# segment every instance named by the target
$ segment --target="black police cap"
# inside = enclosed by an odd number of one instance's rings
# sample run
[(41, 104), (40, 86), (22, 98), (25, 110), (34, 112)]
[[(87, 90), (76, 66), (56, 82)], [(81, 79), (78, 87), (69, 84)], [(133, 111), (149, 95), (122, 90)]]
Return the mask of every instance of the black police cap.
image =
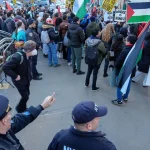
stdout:
[(9, 102), (8, 98), (4, 97), (6, 96), (0, 95), (0, 120), (2, 120), (7, 114), (11, 109), (10, 105), (9, 107)]

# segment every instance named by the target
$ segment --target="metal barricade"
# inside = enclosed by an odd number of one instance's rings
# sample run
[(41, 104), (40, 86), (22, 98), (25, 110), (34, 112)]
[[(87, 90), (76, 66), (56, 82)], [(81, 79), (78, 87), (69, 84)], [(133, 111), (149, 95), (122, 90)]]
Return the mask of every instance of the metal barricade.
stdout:
[(14, 40), (11, 38), (2, 38), (4, 39), (0, 40), (0, 83), (2, 87), (3, 85), (3, 81), (5, 81), (11, 85), (13, 87), (14, 87), (11, 83), (7, 81), (7, 77), (5, 74), (3, 78), (2, 76), (3, 72), (2, 68), (4, 63), (5, 63), (7, 57), (11, 55), (16, 52), (16, 50), (14, 44)]

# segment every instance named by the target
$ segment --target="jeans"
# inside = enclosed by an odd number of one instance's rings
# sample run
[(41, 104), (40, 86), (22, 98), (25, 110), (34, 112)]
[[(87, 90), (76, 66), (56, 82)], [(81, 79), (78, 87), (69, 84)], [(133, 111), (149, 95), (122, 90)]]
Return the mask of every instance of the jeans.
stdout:
[(21, 96), (21, 98), (17, 106), (16, 107), (17, 111), (20, 112), (24, 112), (26, 110), (27, 106), (26, 104), (29, 98), (30, 92), (28, 83), (27, 85), (21, 85), (15, 84), (15, 85), (19, 92)]
[(93, 70), (93, 79), (92, 88), (96, 88), (97, 75), (100, 67), (100, 65), (92, 66), (93, 65), (88, 65), (88, 71), (86, 77), (85, 85), (88, 86), (89, 85), (90, 77)]
[(38, 55), (34, 55), (36, 56), (32, 56), (32, 71), (33, 77), (36, 77), (38, 74), (38, 72), (36, 68), (37, 63), (37, 59)]
[(81, 47), (79, 48), (75, 48), (71, 47), (72, 61), (72, 67), (74, 71), (76, 68), (75, 62), (76, 63), (77, 61), (77, 73), (81, 72), (80, 71), (81, 64), (82, 54), (82, 48)]
[(43, 46), (42, 44), (43, 54), (48, 55), (48, 48), (47, 44), (43, 44)]
[(52, 43), (47, 44), (48, 52), (48, 61), (49, 65), (52, 65), (53, 63), (54, 66), (58, 64), (57, 52), (56, 45), (54, 42), (50, 42)]
[(71, 61), (71, 48), (69, 46), (67, 49), (67, 58), (69, 64)]
[(118, 101), (122, 101), (122, 99), (127, 99), (130, 91), (131, 84), (131, 80), (130, 78), (129, 82), (126, 93), (123, 95), (120, 88), (117, 87), (117, 97)]

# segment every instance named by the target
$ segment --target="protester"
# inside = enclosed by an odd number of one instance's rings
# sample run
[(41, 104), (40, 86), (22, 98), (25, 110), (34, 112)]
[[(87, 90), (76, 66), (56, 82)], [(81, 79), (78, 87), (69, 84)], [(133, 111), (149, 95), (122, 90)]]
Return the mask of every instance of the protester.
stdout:
[[(41, 32), (41, 40), (43, 44), (43, 50), (44, 48), (47, 52), (48, 50), (48, 63), (49, 67), (55, 66), (53, 67), (58, 67), (61, 65), (58, 62), (57, 54), (57, 50), (56, 43), (58, 43), (59, 39), (59, 35), (58, 32), (56, 33), (54, 28), (53, 21), (51, 18), (47, 18), (46, 20), (46, 24), (43, 24), (42, 29), (43, 27), (43, 35)], [(47, 32), (44, 32), (45, 31)]]
[(6, 62), (3, 66), (3, 70), (5, 74), (11, 77), (14, 84), (18, 90), (21, 96), (21, 97), (20, 101), (16, 107), (17, 112), (20, 113), (25, 111), (27, 107), (27, 105), (26, 104), (29, 98), (30, 92), (29, 88), (30, 86), (30, 82), (32, 78), (31, 73), (30, 62), (29, 57), (32, 56), (37, 55), (36, 44), (35, 42), (31, 41), (26, 41), (24, 45), (23, 50), (19, 51), (21, 52), (16, 52), (10, 59), (10, 60)]
[[(29, 27), (28, 28), (26, 32), (27, 41), (30, 40), (35, 41), (36, 45), (36, 50), (40, 50), (39, 49), (41, 45), (41, 42), (39, 37), (38, 35), (35, 31), (36, 26), (36, 22), (32, 19), (29, 19), (28, 22)], [(32, 72), (33, 80), (40, 80), (43, 78), (39, 77), (43, 74), (42, 73), (38, 73), (36, 66), (37, 66), (37, 61), (38, 55), (33, 56), (31, 57), (32, 61)]]
[[(96, 86), (97, 76), (101, 63), (104, 57), (105, 57), (106, 51), (105, 47), (103, 42), (99, 40), (99, 30), (98, 29), (92, 30), (91, 36), (86, 40), (85, 44), (87, 48), (86, 47), (87, 52), (89, 49), (89, 55), (90, 55), (89, 57), (93, 55), (92, 50), (95, 54), (94, 47), (98, 53), (97, 59), (96, 57), (93, 61), (91, 58), (91, 62), (88, 63), (88, 69), (86, 77), (85, 86), (87, 87), (89, 86), (89, 82), (91, 74), (93, 71), (93, 76), (92, 91), (100, 90), (98, 89), (100, 88)], [(95, 64), (95, 60), (96, 58), (96, 62)]]
[(88, 24), (86, 28), (86, 36), (87, 38), (91, 36), (92, 31), (94, 31), (96, 29), (100, 30), (99, 26), (96, 22), (95, 17), (91, 17), (90, 19), (91, 23)]
[[(79, 26), (80, 22), (79, 18), (78, 17), (74, 17), (73, 19), (73, 23), (70, 24), (68, 30), (67, 37), (69, 38), (70, 42), (71, 49), (72, 59), (72, 63), (73, 73), (76, 73), (77, 71), (77, 75), (82, 75), (86, 73), (84, 72), (82, 72), (80, 68), (81, 68), (82, 51), (82, 45), (85, 39), (85, 36), (83, 31), (81, 27)], [(77, 70), (76, 67), (75, 62), (77, 62)]]
[(100, 117), (102, 117), (106, 115), (107, 113), (107, 108), (104, 106), (98, 106), (92, 101), (83, 101), (75, 106), (72, 112), (72, 118), (74, 122), (74, 126), (72, 126), (68, 129), (64, 130), (62, 130), (56, 134), (49, 146), (48, 149), (49, 150), (60, 150), (67, 149), (86, 150), (116, 150), (116, 148), (112, 142), (110, 142), (106, 137), (105, 139), (106, 134), (100, 131), (96, 131), (97, 127), (98, 129)]
[[(115, 64), (116, 72), (116, 76), (118, 76), (120, 71), (121, 71), (121, 69), (128, 54), (132, 48), (135, 43), (137, 39), (135, 35), (131, 34), (126, 38), (126, 44), (124, 48), (120, 54)], [(132, 72), (132, 74), (130, 79), (129, 82), (126, 93), (123, 95), (120, 88), (118, 86), (117, 89), (117, 98), (116, 100), (112, 100), (112, 103), (116, 105), (122, 105), (124, 100), (124, 102), (127, 102), (128, 100), (128, 96), (130, 91), (131, 81), (132, 76), (133, 78), (135, 74), (135, 69), (137, 68), (134, 68)]]
[[(111, 50), (110, 49), (112, 43), (112, 39), (115, 33), (113, 24), (112, 23), (108, 23), (104, 29), (103, 29), (101, 33), (102, 35), (101, 36), (101, 40), (104, 42), (107, 53)], [(109, 58), (106, 56), (105, 60), (104, 71), (103, 77), (107, 77), (108, 76), (107, 72), (109, 64)]]
[(13, 15), (11, 11), (10, 10), (7, 14), (7, 19), (4, 21), (3, 30), (4, 31), (8, 32), (12, 34), (15, 30), (16, 29), (14, 19), (13, 21), (12, 15)]
[(142, 53), (142, 57), (138, 65), (138, 69), (135, 76), (132, 80), (134, 82), (138, 82), (136, 81), (140, 80), (141, 77), (144, 76), (143, 87), (146, 87), (147, 86), (146, 83), (148, 75), (148, 72), (150, 68), (150, 33), (149, 31), (145, 37), (144, 44), (143, 52)]
[(0, 95), (0, 149), (3, 150), (24, 150), (24, 149), (20, 142), (15, 135), (15, 134), (19, 132), (38, 117), (42, 111), (50, 107), (55, 101), (54, 95), (46, 97), (42, 104), (36, 107), (31, 106), (23, 113), (16, 114), (12, 119), (11, 116), (11, 112), (10, 114), (11, 108), (9, 104), (9, 100), (5, 97), (6, 96)]
[(12, 36), (12, 38), (16, 41), (22, 41), (26, 42), (27, 41), (26, 36), (25, 27), (22, 21), (20, 20), (19, 20), (16, 25), (16, 29)]

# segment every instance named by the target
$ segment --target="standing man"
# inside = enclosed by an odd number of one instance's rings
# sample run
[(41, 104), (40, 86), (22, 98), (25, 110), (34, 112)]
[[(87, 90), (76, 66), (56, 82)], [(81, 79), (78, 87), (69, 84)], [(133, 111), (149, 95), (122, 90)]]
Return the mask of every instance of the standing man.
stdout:
[(29, 98), (30, 93), (29, 86), (30, 88), (31, 74), (30, 62), (29, 57), (32, 56), (37, 55), (36, 44), (34, 41), (27, 41), (24, 45), (24, 49), (18, 52), (17, 52), (4, 64), (3, 69), (4, 73), (12, 78), (12, 81), (18, 90), (21, 96), (21, 98), (17, 106), (16, 105), (16, 110), (19, 114), (20, 113), (25, 111), (27, 107), (26, 104)]
[[(41, 44), (41, 43), (40, 39), (38, 35), (35, 31), (36, 26), (36, 22), (34, 21), (35, 20), (30, 18), (28, 21), (28, 24), (29, 26), (26, 32), (27, 41), (28, 40), (30, 40), (35, 41), (36, 45), (36, 49), (38, 50), (40, 48)], [(38, 55), (33, 56), (31, 57), (32, 61), (32, 72), (33, 80), (42, 80), (42, 78), (40, 77), (42, 74), (43, 73), (38, 73), (37, 68), (36, 69)]]
[[(70, 24), (68, 30), (67, 37), (69, 38), (70, 42), (72, 57), (72, 61), (73, 73), (76, 73), (77, 71), (77, 75), (82, 75), (86, 73), (84, 71), (83, 73), (80, 69), (81, 67), (82, 51), (82, 44), (84, 43), (85, 37), (84, 33), (81, 27), (79, 26), (80, 22), (79, 18), (78, 17), (74, 17), (73, 19), (73, 23)], [(77, 68), (76, 70), (76, 66), (75, 64), (77, 61)]]
[(49, 150), (117, 150), (113, 143), (111, 142), (106, 138), (105, 139), (106, 134), (100, 131), (96, 131), (97, 127), (98, 129), (100, 117), (102, 117), (106, 115), (107, 113), (107, 108), (104, 106), (98, 106), (92, 101), (84, 101), (76, 105), (72, 112), (72, 118), (74, 122), (74, 126), (72, 126), (68, 129), (64, 130), (62, 130), (56, 134), (49, 146), (48, 149)]
[(15, 134), (19, 132), (23, 129), (29, 124), (36, 119), (43, 110), (49, 107), (53, 104), (55, 100), (54, 95), (46, 97), (42, 104), (36, 107), (34, 107), (32, 106), (23, 113), (16, 114), (11, 120), (11, 112), (10, 114), (11, 108), (9, 104), (9, 100), (5, 97), (2, 95), (0, 95), (0, 150), (24, 150), (23, 146), (21, 144), (15, 135)]

